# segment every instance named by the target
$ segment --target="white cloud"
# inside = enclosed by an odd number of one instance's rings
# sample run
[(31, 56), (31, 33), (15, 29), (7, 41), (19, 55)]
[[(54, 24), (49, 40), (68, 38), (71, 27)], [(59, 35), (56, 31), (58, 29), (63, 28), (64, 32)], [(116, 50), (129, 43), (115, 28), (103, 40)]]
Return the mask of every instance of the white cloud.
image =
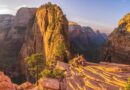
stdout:
[(0, 8), (7, 8), (9, 6), (5, 5), (0, 5)]
[(27, 7), (27, 5), (21, 5), (15, 8), (17, 10), (21, 8), (22, 7)]
[(22, 7), (27, 7), (27, 5), (22, 5), (15, 8), (10, 8), (6, 5), (0, 5), (0, 14), (10, 14), (15, 15), (18, 9), (20, 9)]
[(0, 9), (0, 14), (13, 14), (13, 10), (11, 10), (7, 8), (2, 8), (4, 9)]
[(14, 14), (14, 11), (12, 9), (8, 9), (10, 8), (6, 5), (0, 5), (0, 14)]

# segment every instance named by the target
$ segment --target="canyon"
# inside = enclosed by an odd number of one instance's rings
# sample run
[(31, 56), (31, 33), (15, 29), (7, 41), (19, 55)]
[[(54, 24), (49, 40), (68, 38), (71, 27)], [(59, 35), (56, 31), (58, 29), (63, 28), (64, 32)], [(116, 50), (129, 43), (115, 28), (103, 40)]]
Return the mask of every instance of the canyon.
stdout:
[[(130, 63), (129, 59), (125, 59), (129, 57), (129, 48), (128, 50), (129, 44), (128, 42), (129, 38), (129, 14), (124, 17), (119, 23), (119, 27), (115, 29), (109, 37), (105, 34), (98, 31), (94, 31), (91, 27), (87, 26), (84, 27), (74, 22), (69, 22), (60, 7), (55, 4), (47, 3), (49, 4), (42, 5), (38, 8), (22, 8), (18, 10), (16, 16), (8, 15), (0, 15), (0, 63), (2, 64), (0, 68), (1, 72), (0, 73), (0, 90), (124, 90), (127, 81), (130, 76), (130, 65), (124, 65)], [(26, 80), (26, 75), (27, 67), (24, 59), (29, 56), (36, 53), (41, 53), (43, 56), (45, 62), (55, 62), (54, 68), (62, 70), (64, 74), (64, 78), (54, 78), (44, 77), (39, 79), (36, 83), (32, 83)], [(109, 55), (113, 58), (110, 60), (106, 60)], [(24, 83), (19, 85), (18, 82)], [(103, 59), (100, 59), (102, 55)], [(107, 62), (101, 62), (105, 60)], [(127, 52), (126, 54), (125, 49)], [(38, 86), (37, 84), (38, 81)]]

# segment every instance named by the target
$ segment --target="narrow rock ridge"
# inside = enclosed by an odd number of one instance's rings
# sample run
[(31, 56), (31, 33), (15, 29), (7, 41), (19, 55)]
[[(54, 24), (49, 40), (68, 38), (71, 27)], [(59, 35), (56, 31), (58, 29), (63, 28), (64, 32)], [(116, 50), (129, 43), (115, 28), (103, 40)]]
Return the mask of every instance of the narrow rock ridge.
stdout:
[(43, 37), (43, 42), (45, 53), (46, 60), (59, 60), (67, 62), (70, 58), (70, 51), (68, 39), (68, 22), (61, 9), (57, 5), (53, 5), (50, 4), (42, 6), (37, 10), (36, 17), (36, 22), (38, 25), (40, 31)]
[(57, 61), (67, 62), (71, 59), (72, 55), (71, 56), (70, 46), (68, 38), (68, 22), (65, 16), (59, 6), (51, 4), (45, 4), (47, 5), (42, 5), (41, 7), (37, 9), (36, 14), (35, 13), (32, 19), (31, 19), (29, 24), (28, 25), (26, 34), (25, 39), (25, 40), (22, 47), (20, 52), (19, 57), (20, 62), (23, 74), (25, 74), (25, 67), (24, 58), (31, 55), (31, 54), (36, 53), (42, 53), (46, 62)]

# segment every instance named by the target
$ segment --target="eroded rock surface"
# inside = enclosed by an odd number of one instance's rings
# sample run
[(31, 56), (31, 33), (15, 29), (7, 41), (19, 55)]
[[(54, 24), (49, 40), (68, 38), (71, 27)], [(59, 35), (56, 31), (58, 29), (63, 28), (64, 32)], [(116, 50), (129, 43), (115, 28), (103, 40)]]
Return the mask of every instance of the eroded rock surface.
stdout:
[[(48, 61), (46, 62), (55, 61), (59, 61), (68, 62), (68, 61), (71, 57), (70, 47), (68, 39), (68, 22), (62, 11), (59, 6), (50, 4), (46, 4), (48, 5), (44, 5), (37, 9), (36, 13), (30, 21), (30, 23), (28, 25), (28, 29), (26, 34), (25, 41), (20, 52), (20, 53), (19, 57), (21, 61), (22, 67), (24, 67), (24, 58), (34, 53), (42, 53), (44, 57), (44, 60)], [(22, 71), (24, 71), (23, 69)]]
[(33, 85), (33, 86), (28, 87), (28, 89), (22, 89), (25, 90), (59, 90), (124, 90), (125, 86), (126, 88), (126, 83), (128, 78), (130, 75), (130, 66), (128, 65), (119, 64), (111, 63), (102, 62), (99, 64), (92, 63), (88, 62), (86, 62), (86, 66), (80, 66), (82, 65), (76, 66), (75, 66), (72, 64), (68, 64), (61, 62), (58, 61), (57, 64), (56, 68), (60, 68), (65, 71), (64, 74), (65, 74), (65, 78), (61, 79), (62, 80), (57, 79), (47, 78), (41, 78), (39, 81), (39, 85), (37, 86)]
[(42, 36), (43, 36), (43, 40), (44, 50), (45, 56), (47, 61), (52, 60), (58, 60), (58, 59), (62, 61), (67, 62), (70, 58), (70, 53), (71, 55), (70, 51), (68, 39), (68, 22), (61, 9), (61, 8), (56, 5), (46, 4), (48, 5), (45, 5), (41, 7), (37, 10), (36, 17), (36, 21), (37, 19), (36, 23), (37, 23)]
[(108, 39), (108, 41), (105, 47), (104, 51), (105, 51), (103, 60), (106, 59), (106, 60), (109, 59), (108, 61), (113, 62), (119, 63), (130, 64), (130, 42), (129, 44), (130, 40), (130, 32), (129, 28), (130, 20), (130, 14), (128, 14), (122, 18), (119, 23), (119, 25), (111, 34)]

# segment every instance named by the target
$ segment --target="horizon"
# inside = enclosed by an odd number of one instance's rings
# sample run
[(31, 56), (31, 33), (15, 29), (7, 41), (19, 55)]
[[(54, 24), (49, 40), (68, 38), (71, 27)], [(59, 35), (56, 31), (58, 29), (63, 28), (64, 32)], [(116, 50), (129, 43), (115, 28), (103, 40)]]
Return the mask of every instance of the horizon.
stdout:
[[(22, 7), (38, 7), (48, 2), (51, 2), (60, 6), (62, 9), (68, 20), (71, 21), (75, 22), (82, 26), (89, 26), (95, 30), (95, 31), (98, 30), (104, 33), (108, 34), (112, 32), (118, 25), (118, 21), (125, 15), (130, 12), (130, 7), (128, 7), (130, 4), (128, 0), (114, 0), (116, 1), (111, 0), (107, 1), (105, 0), (101, 0), (98, 2), (95, 1), (97, 0), (82, 0), (82, 2), (77, 0), (70, 0), (69, 2), (65, 0), (43, 0), (38, 1), (32, 0), (28, 1), (24, 0), (20, 1), (16, 0), (11, 0), (14, 2), (10, 2), (10, 0), (1, 0), (0, 7), (0, 14), (9, 14), (16, 15), (17, 10)], [(17, 3), (14, 3), (15, 2)]]

